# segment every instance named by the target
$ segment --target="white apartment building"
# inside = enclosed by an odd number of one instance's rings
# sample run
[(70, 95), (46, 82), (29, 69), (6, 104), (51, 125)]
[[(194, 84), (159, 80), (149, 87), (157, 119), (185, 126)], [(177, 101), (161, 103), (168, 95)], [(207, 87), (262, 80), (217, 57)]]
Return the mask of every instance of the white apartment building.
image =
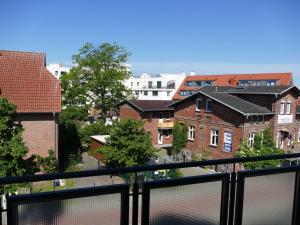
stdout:
[(71, 67), (72, 66), (67, 66), (63, 64), (59, 64), (54, 63), (47, 65), (47, 68), (55, 77), (59, 79), (62, 74), (67, 73), (70, 71)]
[(125, 81), (125, 86), (132, 90), (132, 92), (138, 99), (143, 100), (171, 100), (176, 91), (186, 76), (186, 74), (158, 74), (152, 75), (145, 73), (138, 77), (132, 77)]

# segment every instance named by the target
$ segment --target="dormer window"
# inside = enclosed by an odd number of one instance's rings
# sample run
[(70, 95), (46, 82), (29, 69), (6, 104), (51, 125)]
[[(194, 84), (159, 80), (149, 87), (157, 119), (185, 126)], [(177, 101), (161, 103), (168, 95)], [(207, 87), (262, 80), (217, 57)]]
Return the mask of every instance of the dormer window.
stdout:
[(206, 112), (212, 112), (212, 100), (211, 99), (207, 99), (206, 102)]
[(196, 111), (199, 112), (201, 111), (201, 106), (202, 98), (198, 98), (196, 101)]

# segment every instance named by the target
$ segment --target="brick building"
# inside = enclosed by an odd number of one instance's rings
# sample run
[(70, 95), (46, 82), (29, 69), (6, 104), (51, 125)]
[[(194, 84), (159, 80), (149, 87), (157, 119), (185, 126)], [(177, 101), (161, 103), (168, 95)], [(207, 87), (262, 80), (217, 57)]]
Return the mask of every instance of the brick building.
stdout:
[(152, 140), (152, 144), (159, 147), (164, 147), (166, 148), (171, 147), (172, 141), (172, 132), (174, 120), (174, 115), (173, 111), (174, 111), (172, 107), (167, 107), (174, 102), (167, 100), (127, 100), (118, 104), (119, 109), (120, 119), (140, 119), (144, 121), (144, 127), (146, 131), (150, 133)]
[(197, 92), (201, 88), (207, 86), (268, 86), (289, 85), (293, 85), (292, 73), (262, 73), (258, 74), (234, 74), (212, 75), (195, 75), (187, 76), (183, 81), (177, 91), (173, 97), (174, 100), (179, 100), (189, 96)]
[(297, 100), (300, 93), (299, 89), (294, 86), (268, 86), (266, 87), (258, 86), (230, 87), (204, 87), (196, 93), (184, 99), (171, 104), (174, 109), (174, 119), (187, 125), (189, 129), (188, 134), (188, 142), (186, 148), (192, 152), (200, 152), (205, 149), (209, 149), (215, 158), (226, 158), (234, 156), (235, 152), (238, 148), (242, 140), (246, 140), (252, 146), (255, 134), (260, 133), (267, 127), (271, 128), (277, 146), (289, 152), (299, 149), (300, 145), (299, 119), (297, 123)]
[(49, 149), (54, 150), (57, 157), (58, 155), (58, 114), (61, 110), (61, 87), (60, 83), (46, 68), (46, 61), (44, 53), (21, 52), (15, 51), (8, 51), (0, 50), (0, 96), (5, 97), (10, 102), (16, 105), (17, 109), (17, 121), (21, 123), (24, 129), (23, 134), (23, 139), (30, 153), (35, 153), (43, 156), (47, 155)]

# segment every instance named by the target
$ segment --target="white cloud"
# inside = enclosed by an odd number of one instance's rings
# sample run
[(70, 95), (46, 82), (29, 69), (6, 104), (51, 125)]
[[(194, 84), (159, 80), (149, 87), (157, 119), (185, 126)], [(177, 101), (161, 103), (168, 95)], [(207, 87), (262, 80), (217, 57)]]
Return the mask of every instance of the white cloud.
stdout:
[(290, 63), (282, 64), (245, 64), (223, 63), (218, 63), (184, 62), (130, 62), (134, 74), (140, 74), (144, 72), (151, 73), (179, 73), (186, 72), (187, 74), (192, 71), (196, 72), (196, 74), (216, 74), (239, 73), (252, 73), (287, 72), (292, 72), (294, 79), (296, 85), (300, 86), (300, 64), (288, 64)]

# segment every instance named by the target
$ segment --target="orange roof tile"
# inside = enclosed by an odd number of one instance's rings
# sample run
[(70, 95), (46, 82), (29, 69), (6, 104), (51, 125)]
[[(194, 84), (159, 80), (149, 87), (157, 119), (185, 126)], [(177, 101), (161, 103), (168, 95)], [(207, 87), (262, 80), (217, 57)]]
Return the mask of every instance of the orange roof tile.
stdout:
[(6, 98), (17, 106), (17, 112), (27, 113), (36, 112), (61, 112), (61, 88), (60, 81), (53, 76), (45, 67), (45, 54), (43, 53), (22, 52), (16, 51), (8, 51), (0, 50), (0, 95)]
[(198, 87), (188, 87), (184, 85), (188, 81), (209, 81), (209, 80), (213, 81), (213, 85), (216, 86), (237, 86), (239, 80), (277, 80), (277, 85), (291, 85), (293, 84), (292, 73), (288, 72), (290, 73), (267, 73), (245, 74), (234, 74), (212, 75), (197, 75), (187, 76), (183, 81), (173, 97), (174, 100), (177, 100), (185, 98), (185, 96), (180, 96), (179, 93), (181, 91), (197, 90), (200, 88)]

